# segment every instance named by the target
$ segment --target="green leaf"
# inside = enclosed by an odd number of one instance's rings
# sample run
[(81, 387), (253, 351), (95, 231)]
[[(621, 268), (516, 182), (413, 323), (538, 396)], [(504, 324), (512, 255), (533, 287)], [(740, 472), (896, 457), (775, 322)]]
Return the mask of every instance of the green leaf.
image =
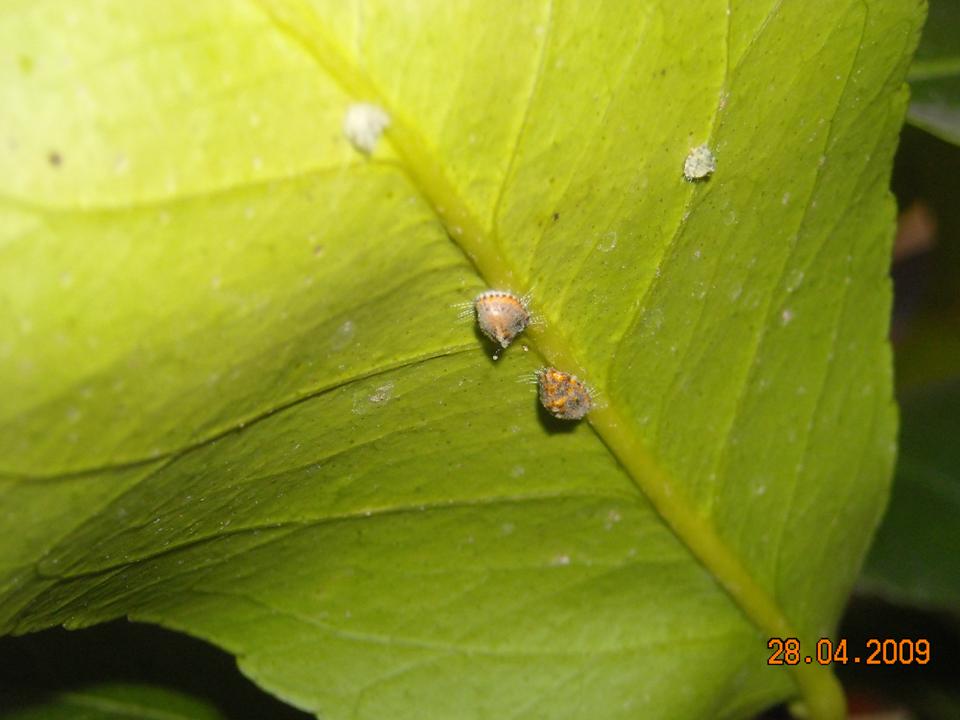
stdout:
[(865, 567), (863, 582), (866, 588), (909, 604), (957, 611), (960, 607), (960, 529), (955, 521), (960, 511), (960, 453), (955, 440), (960, 432), (960, 381), (955, 380), (927, 386), (904, 400), (900, 452), (889, 512), (881, 526)]
[(960, 5), (953, 0), (929, 0), (929, 14), (909, 77), (912, 93), (912, 97), (907, 116), (909, 122), (948, 142), (960, 145)]
[(109, 683), (64, 691), (1, 714), (2, 720), (217, 720), (222, 717), (214, 708), (192, 697), (166, 689), (146, 685)]
[[(893, 207), (886, 184), (907, 97), (903, 80), (922, 17), (915, 0), (805, 3), (504, 4), (284, 2), (49, 2), (8, 5), (0, 20), (0, 44), (21, 61), (2, 68), (2, 239), (0, 243), (0, 468), (7, 532), (0, 544), (0, 628), (20, 633), (58, 623), (79, 627), (124, 614), (202, 636), (235, 653), (249, 677), (288, 701), (328, 717), (746, 717), (779, 700), (802, 697), (813, 717), (841, 717), (843, 699), (828, 667), (768, 667), (768, 637), (799, 636), (806, 649), (834, 627), (885, 501), (895, 425), (886, 334)], [(538, 323), (496, 363), (452, 306), (491, 286), (531, 292)], [(516, 380), (546, 362), (577, 373), (603, 394), (588, 422), (560, 427), (542, 416), (533, 390)], [(342, 136), (343, 115), (352, 101), (375, 102), (393, 121), (369, 159)], [(710, 180), (687, 184), (680, 173), (688, 151), (706, 142), (719, 163)]]

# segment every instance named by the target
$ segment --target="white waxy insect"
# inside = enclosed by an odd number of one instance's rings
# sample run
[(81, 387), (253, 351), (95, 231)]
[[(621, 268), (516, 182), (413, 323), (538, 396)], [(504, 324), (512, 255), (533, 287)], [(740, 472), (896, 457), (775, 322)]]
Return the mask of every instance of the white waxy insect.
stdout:
[(538, 369), (536, 375), (539, 398), (542, 405), (553, 417), (564, 420), (578, 420), (584, 417), (595, 405), (592, 392), (588, 386), (574, 375), (551, 367)]
[(359, 151), (368, 155), (372, 153), (383, 132), (390, 126), (390, 116), (382, 107), (371, 103), (356, 103), (349, 106), (345, 115), (343, 125), (343, 132), (354, 147)]
[(703, 144), (691, 150), (684, 161), (683, 172), (685, 179), (691, 182), (703, 179), (712, 174), (716, 169), (716, 159), (713, 153), (707, 145)]
[(532, 322), (526, 299), (508, 291), (490, 290), (480, 294), (475, 298), (473, 305), (479, 328), (488, 338), (500, 346), (493, 359), (497, 359), (501, 350), (506, 348)]

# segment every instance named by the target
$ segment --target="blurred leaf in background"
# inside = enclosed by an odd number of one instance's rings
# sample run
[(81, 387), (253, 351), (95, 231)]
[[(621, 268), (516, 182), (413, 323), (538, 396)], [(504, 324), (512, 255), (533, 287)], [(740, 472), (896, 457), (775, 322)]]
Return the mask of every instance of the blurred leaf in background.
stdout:
[(310, 717), (264, 693), (239, 673), (233, 657), (199, 640), (154, 626), (117, 621), (77, 631), (55, 628), (18, 637), (0, 638), (0, 719), (5, 720), (51, 717), (86, 717), (99, 712), (95, 717), (115, 718), (138, 714), (145, 720), (155, 720), (228, 718), (232, 720), (305, 720)]
[(59, 693), (27, 707), (4, 714), (6, 720), (223, 720), (223, 716), (207, 705), (197, 700), (169, 690), (150, 686), (111, 683), (91, 686)]
[(960, 143), (960, 30), (960, 4), (955, 0), (930, 0), (927, 21), (915, 59), (908, 76), (912, 92), (912, 97), (908, 115), (909, 122), (949, 142)]

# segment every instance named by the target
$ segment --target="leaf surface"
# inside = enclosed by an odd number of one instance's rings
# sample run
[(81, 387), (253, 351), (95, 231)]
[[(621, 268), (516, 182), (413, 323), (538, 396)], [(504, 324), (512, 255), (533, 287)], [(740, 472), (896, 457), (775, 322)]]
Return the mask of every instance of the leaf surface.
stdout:
[[(886, 334), (892, 205), (886, 184), (906, 100), (903, 79), (922, 15), (916, 2), (730, 3), (498, 3), (178, 2), (163, 4), (47, 2), (10, 4), (0, 18), (0, 42), (20, 59), (1, 70), (3, 157), (0, 257), (0, 453), (6, 532), (0, 547), (0, 627), (19, 633), (58, 623), (80, 626), (126, 614), (206, 637), (237, 655), (245, 672), (270, 691), (326, 717), (745, 717), (772, 703), (801, 695), (815, 717), (838, 717), (843, 703), (828, 667), (768, 667), (767, 638), (797, 635), (807, 647), (833, 629), (885, 501), (895, 425)], [(490, 286), (531, 292), (540, 322), (497, 363), (451, 306)], [(542, 417), (533, 391), (516, 380), (545, 362), (575, 372), (603, 394), (588, 422), (562, 428)], [(368, 160), (341, 136), (343, 114), (354, 101), (373, 101), (388, 110), (393, 124)], [(683, 182), (683, 159), (701, 142), (713, 148), (719, 168), (706, 182)]]

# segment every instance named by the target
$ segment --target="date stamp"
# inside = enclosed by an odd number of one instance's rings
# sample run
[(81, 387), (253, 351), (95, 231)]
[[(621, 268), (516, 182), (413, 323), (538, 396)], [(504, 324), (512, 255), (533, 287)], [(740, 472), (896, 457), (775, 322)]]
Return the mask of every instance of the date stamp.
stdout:
[(818, 641), (813, 655), (801, 653), (801, 644), (797, 638), (784, 638), (770, 637), (766, 647), (773, 652), (767, 660), (767, 665), (796, 665), (817, 663), (821, 665), (841, 664), (890, 665), (927, 665), (931, 659), (931, 642), (925, 638), (882, 639), (874, 638), (867, 639), (863, 651), (859, 653), (855, 650), (850, 653), (847, 639), (832, 640), (828, 638), (822, 638)]

